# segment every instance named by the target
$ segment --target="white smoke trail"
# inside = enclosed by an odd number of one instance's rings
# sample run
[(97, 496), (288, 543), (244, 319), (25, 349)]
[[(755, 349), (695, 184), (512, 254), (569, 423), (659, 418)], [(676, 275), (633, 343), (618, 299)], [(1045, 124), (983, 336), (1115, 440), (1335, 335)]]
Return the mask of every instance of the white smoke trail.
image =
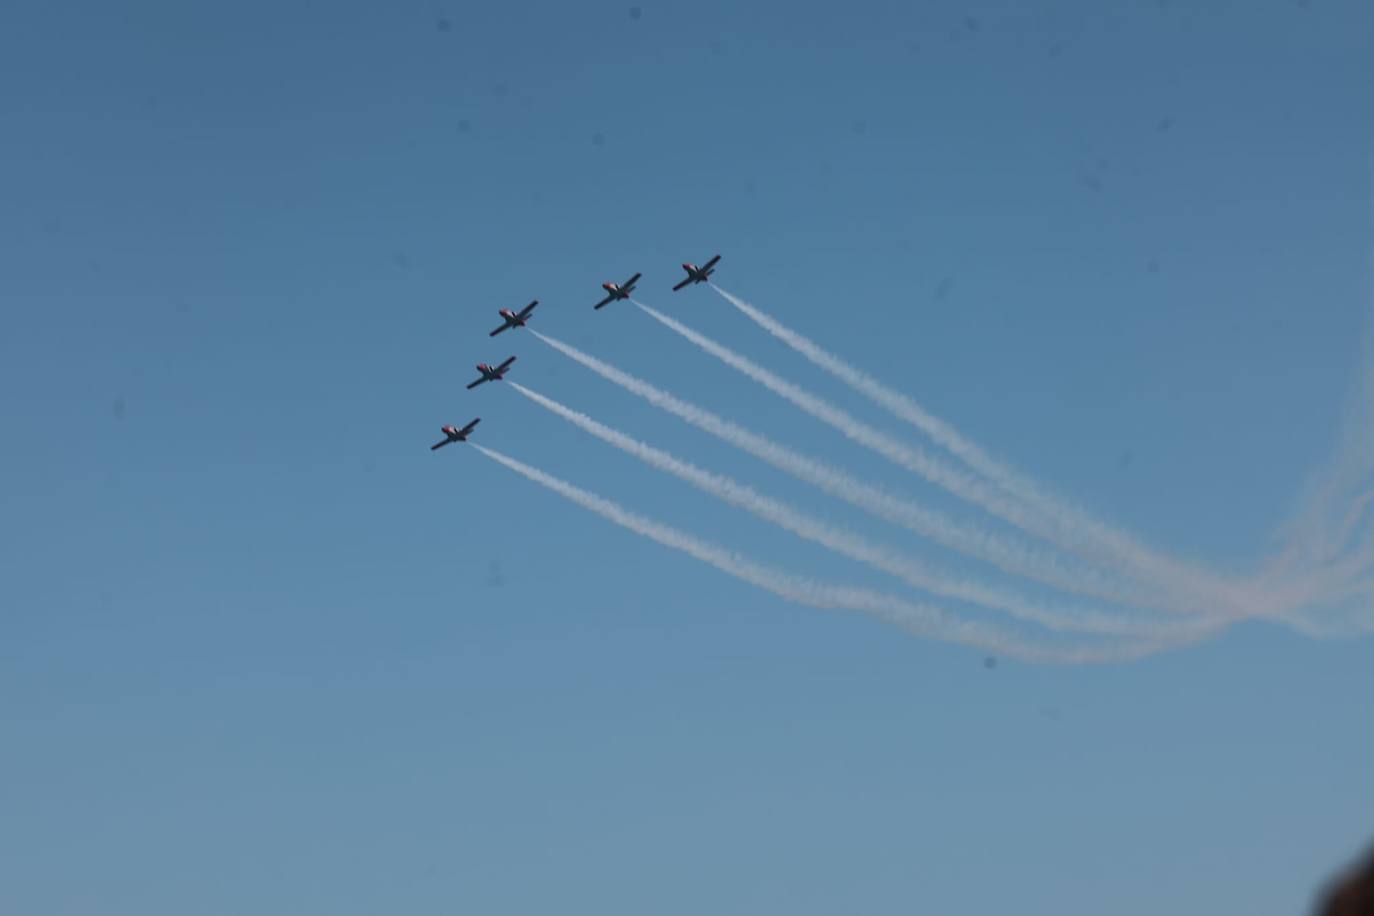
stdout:
[(1370, 505), (1374, 500), (1374, 491), (1366, 491), (1358, 496), (1347, 511), (1343, 520), (1338, 526), (1332, 545), (1327, 552), (1327, 558), (1331, 557), (1348, 546), (1353, 534), (1364, 521)]
[(1284, 617), (1284, 621), (1300, 633), (1317, 638), (1335, 638), (1356, 636), (1374, 629), (1374, 582), (1347, 583), (1342, 595), (1326, 598), (1311, 598)]
[(814, 364), (881, 406), (897, 417), (921, 430), (935, 442), (1001, 487), (1053, 519), (1069, 510), (1054, 498), (1042, 492), (1037, 485), (990, 456), (980, 447), (960, 434), (947, 422), (933, 415), (909, 396), (890, 388), (856, 367), (823, 349), (817, 344), (756, 307), (712, 283), (711, 288), (743, 314)]
[(477, 443), (470, 443), (478, 452), (575, 503), (624, 528), (693, 557), (725, 573), (795, 603), (821, 609), (859, 611), (925, 636), (1033, 662), (1084, 663), (1116, 661), (1140, 657), (1163, 648), (1157, 644), (1139, 643), (1131, 646), (1079, 647), (1045, 647), (1026, 642), (1000, 629), (983, 623), (962, 620), (932, 606), (904, 600), (859, 588), (831, 585), (800, 577), (750, 561), (737, 553), (632, 512), (607, 499)]
[[(1291, 519), (1281, 532), (1287, 543), (1265, 572), (1267, 581), (1282, 581), (1290, 588), (1329, 595), (1342, 589), (1360, 591), (1358, 580), (1374, 563), (1374, 546), (1368, 532), (1358, 545), (1351, 542), (1366, 527), (1374, 479), (1374, 311), (1366, 312), (1355, 380), (1342, 412), (1337, 442), (1332, 457), (1311, 475)], [(1346, 617), (1368, 627), (1374, 619), (1374, 606), (1366, 592), (1364, 598), (1355, 600), (1353, 612)], [(1367, 266), (1366, 299), (1374, 305), (1374, 257)], [(1369, 201), (1374, 213), (1374, 196)]]
[(814, 364), (881, 406), (897, 417), (921, 430), (935, 442), (998, 485), (1052, 517), (1060, 513), (1061, 508), (1055, 499), (1040, 492), (1037, 486), (990, 456), (980, 447), (960, 434), (947, 422), (933, 415), (909, 396), (890, 388), (856, 367), (823, 349), (817, 344), (756, 307), (710, 282), (713, 290), (751, 320)]
[(1057, 611), (1020, 595), (975, 582), (954, 578), (930, 568), (917, 559), (825, 523), (723, 475), (710, 472), (645, 443), (520, 384), (509, 381), (510, 387), (531, 401), (611, 445), (727, 503), (743, 509), (798, 536), (894, 576), (915, 587), (938, 595), (998, 610), (1052, 629), (1114, 635), (1133, 635), (1175, 639), (1190, 633), (1201, 633), (1207, 628), (1194, 619), (1185, 624), (1136, 621), (1089, 610)]
[(1000, 517), (1016, 513), (1016, 508), (998, 503), (994, 493), (973, 476), (962, 473), (929, 456), (920, 448), (899, 443), (839, 408), (787, 381), (743, 356), (649, 306), (632, 299), (636, 306), (662, 324), (713, 356), (792, 403), (808, 414), (840, 431), (843, 435), (876, 452), (896, 464), (914, 472)]
[(957, 551), (983, 560), (1008, 573), (1022, 575), (1069, 592), (1129, 605), (1149, 607), (1152, 597), (1092, 571), (1063, 565), (1057, 556), (1032, 549), (1013, 540), (967, 526), (909, 499), (862, 482), (840, 470), (794, 451), (664, 391), (562, 341), (531, 329), (533, 336), (612, 383), (733, 446), (841, 500)]
[(1240, 595), (1235, 584), (1226, 584), (1207, 573), (1153, 551), (1129, 535), (1093, 518), (1081, 509), (1068, 505), (1039, 485), (1000, 462), (908, 396), (885, 385), (749, 303), (713, 284), (709, 284), (719, 295), (754, 322), (813, 363), (906, 422), (921, 430), (938, 444), (1052, 522), (1059, 531), (1075, 532), (1073, 541), (1097, 557), (1107, 556), (1128, 564), (1151, 578), (1166, 577), (1201, 590), (1200, 594), (1218, 595), (1219, 589), (1237, 599), (1249, 600), (1253, 595)]
[(1374, 622), (1374, 582), (1360, 578), (1374, 562), (1374, 543), (1367, 543), (1353, 555), (1340, 561), (1267, 571), (1256, 577), (1256, 588), (1269, 594), (1272, 605), (1278, 609), (1277, 619), (1309, 634), (1326, 626), (1321, 620), (1322, 608), (1341, 607), (1349, 618)]
[(630, 300), (645, 313), (716, 358), (794, 404), (803, 411), (901, 467), (906, 468), (1026, 532), (1043, 538), (1061, 549), (1104, 564), (1118, 575), (1134, 576), (1153, 588), (1165, 588), (1159, 597), (1175, 610), (1181, 605), (1195, 608), (1198, 604), (1219, 605), (1228, 615), (1243, 616), (1255, 613), (1260, 601), (1237, 584), (1225, 582), (1202, 570), (1194, 570), (1177, 561), (1167, 561), (1143, 550), (1115, 556), (1099, 549), (1088, 530), (1067, 529), (1047, 521), (1019, 501), (1005, 499), (978, 478), (962, 473), (929, 456), (923, 449), (901, 443), (838, 408), (676, 320), (636, 300)]
[(1370, 494), (1354, 492), (1368, 485), (1374, 476), (1374, 333), (1371, 333), (1357, 390), (1346, 409), (1339, 443), (1334, 458), (1311, 479), (1300, 515), (1289, 526), (1290, 548), (1313, 562), (1323, 562), (1344, 550), (1368, 508)]

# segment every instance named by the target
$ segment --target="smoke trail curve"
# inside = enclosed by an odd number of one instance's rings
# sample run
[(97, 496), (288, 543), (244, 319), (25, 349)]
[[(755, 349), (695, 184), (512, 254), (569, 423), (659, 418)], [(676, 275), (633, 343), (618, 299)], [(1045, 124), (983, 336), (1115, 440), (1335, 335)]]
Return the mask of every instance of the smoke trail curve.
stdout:
[(826, 610), (850, 610), (862, 612), (922, 635), (1032, 662), (1085, 663), (1118, 661), (1141, 657), (1161, 648), (1150, 644), (1098, 647), (1046, 647), (1024, 642), (997, 628), (983, 623), (961, 620), (933, 606), (907, 601), (859, 588), (824, 584), (750, 561), (737, 553), (625, 509), (614, 502), (480, 444), (470, 443), (475, 450), (509, 469), (620, 526), (690, 556), (736, 578), (798, 604)]
[(1091, 570), (1063, 566), (1058, 557), (1031, 549), (1013, 540), (964, 525), (914, 501), (863, 482), (819, 460), (805, 456), (667, 392), (565, 342), (531, 329), (532, 335), (569, 358), (630, 393), (766, 463), (837, 498), (953, 550), (981, 559), (1008, 573), (1021, 575), (1072, 593), (1147, 608), (1155, 596), (1142, 593)]
[(820, 521), (776, 499), (760, 493), (724, 475), (708, 471), (650, 445), (518, 383), (510, 382), (510, 387), (528, 399), (592, 435), (655, 468), (662, 470), (721, 500), (835, 552), (892, 575), (917, 588), (939, 595), (992, 608), (1052, 629), (1112, 635), (1130, 635), (1175, 639), (1207, 629), (1195, 619), (1185, 624), (1135, 621), (1086, 609), (1058, 611), (1014, 593), (975, 582), (953, 578), (928, 567), (920, 560)]
[(1086, 532), (1066, 531), (1057, 525), (1045, 523), (1038, 513), (1028, 512), (1022, 502), (1003, 498), (980, 479), (956, 470), (935, 459), (918, 447), (900, 443), (842, 410), (676, 320), (634, 299), (634, 304), (663, 325), (817, 419), (897, 465), (915, 473), (1026, 532), (1046, 539), (1058, 548), (1104, 564), (1120, 575), (1137, 575), (1143, 567), (1154, 571), (1140, 580), (1149, 587), (1165, 587), (1168, 606), (1176, 609), (1180, 583), (1185, 588), (1182, 597), (1194, 601), (1202, 597), (1224, 606), (1230, 614), (1238, 616), (1236, 608), (1253, 601), (1252, 596), (1201, 571), (1184, 570), (1178, 563), (1168, 569), (1141, 556), (1131, 557), (1125, 562), (1100, 550)]
[[(1041, 486), (988, 455), (980, 446), (958, 433), (949, 423), (935, 416), (910, 397), (887, 386), (742, 299), (711, 283), (712, 289), (756, 324), (817, 366), (913, 426), (1050, 523), (1049, 528), (1039, 524), (1033, 531), (1084, 557), (1102, 562), (1121, 563), (1142, 573), (1148, 581), (1170, 580), (1195, 594), (1236, 606), (1256, 603), (1256, 594), (1185, 562), (1158, 553), (1130, 536), (1047, 493)], [(1005, 519), (1024, 529), (1023, 523), (1009, 518)], [(1054, 536), (1055, 531), (1063, 534), (1067, 543)]]

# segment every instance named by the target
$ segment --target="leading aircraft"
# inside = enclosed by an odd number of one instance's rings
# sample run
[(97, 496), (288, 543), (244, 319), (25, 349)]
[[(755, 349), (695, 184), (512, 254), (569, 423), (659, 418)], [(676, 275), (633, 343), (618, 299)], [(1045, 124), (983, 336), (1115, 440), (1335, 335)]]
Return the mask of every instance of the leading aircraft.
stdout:
[(678, 291), (691, 284), (706, 282), (714, 270), (714, 266), (720, 259), (720, 255), (716, 255), (700, 267), (688, 262), (681, 264), (682, 268), (688, 273), (688, 277), (673, 287), (673, 291)]
[(455, 442), (466, 442), (468, 438), (480, 421), (480, 418), (476, 418), (460, 430), (448, 424), (440, 428), (446, 438), (431, 446), (431, 450), (436, 450), (442, 447)]
[(518, 327), (524, 327), (534, 309), (538, 304), (538, 300), (534, 300), (517, 313), (509, 309), (501, 309), (497, 312), (504, 320), (504, 324), (489, 333), (493, 337), (511, 328)]
[(512, 356), (494, 367), (484, 363), (478, 363), (475, 368), (481, 373), (480, 377), (469, 384), (465, 387), (470, 390), (485, 382), (498, 381), (502, 380), (510, 367), (516, 360), (516, 356)]
[(641, 278), (641, 273), (636, 273), (623, 284), (608, 282), (602, 284), (603, 289), (607, 291), (608, 295), (593, 307), (598, 310), (613, 301), (628, 299), (633, 291), (637, 282)]

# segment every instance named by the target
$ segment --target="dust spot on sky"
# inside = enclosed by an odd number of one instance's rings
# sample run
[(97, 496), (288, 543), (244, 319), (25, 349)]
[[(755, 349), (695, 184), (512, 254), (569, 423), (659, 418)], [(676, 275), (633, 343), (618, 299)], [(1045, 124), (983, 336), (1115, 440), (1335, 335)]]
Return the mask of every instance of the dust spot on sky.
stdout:
[(642, 8), (638, 5), (629, 7), (629, 18), (632, 20), (640, 20), (642, 17)]
[(409, 269), (411, 265), (411, 258), (404, 252), (399, 251), (392, 253), (391, 258), (392, 264), (397, 268), (403, 270)]
[(856, 120), (852, 125), (852, 130), (854, 134), (859, 135), (865, 134), (867, 130), (867, 125), (865, 121), (861, 120)]
[(363, 462), (362, 469), (365, 474), (371, 474), (375, 472), (377, 467), (375, 460), (368, 459)]
[(117, 396), (114, 400), (112, 406), (112, 410), (114, 417), (118, 420), (124, 419), (126, 412), (126, 400), (121, 396)]
[(757, 189), (757, 181), (751, 177), (746, 179), (743, 186), (743, 190), (746, 195), (752, 195), (756, 193)]
[(465, 119), (459, 119), (457, 126), (460, 133), (468, 133), (471, 129), (471, 124), (469, 120)]
[(591, 140), (592, 145), (599, 148), (604, 147), (606, 143), (606, 138), (604, 134), (600, 132), (597, 132), (592, 135)]
[(1156, 125), (1156, 130), (1159, 132), (1167, 132), (1174, 126), (1174, 119), (1170, 116), (1165, 116), (1158, 121)]
[(1117, 468), (1122, 471), (1128, 470), (1135, 461), (1135, 456), (1133, 450), (1125, 449), (1117, 457), (1116, 462)]
[(1146, 271), (1153, 274), (1160, 272), (1160, 261), (1156, 258), (1150, 258), (1146, 263)]
[(980, 32), (982, 26), (981, 22), (977, 17), (971, 16), (966, 16), (963, 20), (963, 25), (969, 32), (976, 33)]
[(446, 18), (439, 18), (436, 23), (435, 26), (438, 32), (447, 33), (452, 30), (452, 22)]
[(1047, 53), (1050, 58), (1055, 59), (1061, 57), (1065, 49), (1064, 43), (1059, 41), (1055, 41), (1050, 43), (1047, 49)]
[(1080, 184), (1096, 193), (1102, 192), (1103, 183), (1101, 179), (1097, 174), (1089, 172), (1081, 175), (1079, 179)]
[(940, 280), (933, 291), (933, 298), (937, 300), (943, 300), (951, 293), (954, 287), (954, 282), (953, 278), (947, 277)]
[(491, 93), (498, 98), (504, 99), (508, 95), (510, 90), (508, 85), (503, 82), (499, 82), (492, 85), (491, 89)]
[(507, 583), (503, 573), (501, 561), (494, 559), (489, 562), (485, 583), (487, 587), (496, 588), (502, 587)]
[(1062, 711), (1058, 706), (1052, 705), (1041, 706), (1039, 711), (1041, 716), (1052, 721), (1057, 722), (1062, 721), (1063, 715)]
[(996, 668), (998, 663), (996, 658), (992, 656), (988, 656), (983, 659), (983, 667), (988, 670), (992, 670)]
[(726, 47), (720, 40), (712, 40), (709, 45), (711, 54), (717, 57), (722, 57), (726, 55)]

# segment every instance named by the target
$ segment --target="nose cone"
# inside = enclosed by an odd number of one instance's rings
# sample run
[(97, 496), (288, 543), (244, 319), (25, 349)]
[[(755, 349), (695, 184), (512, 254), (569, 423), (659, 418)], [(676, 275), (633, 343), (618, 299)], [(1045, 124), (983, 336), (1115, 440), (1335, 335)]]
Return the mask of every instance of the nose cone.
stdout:
[(690, 272), (695, 270), (695, 265), (691, 264), (690, 262), (682, 263), (682, 267), (686, 270)]
[(615, 284), (610, 282), (606, 282), (602, 284), (603, 289), (610, 291), (614, 291)]

